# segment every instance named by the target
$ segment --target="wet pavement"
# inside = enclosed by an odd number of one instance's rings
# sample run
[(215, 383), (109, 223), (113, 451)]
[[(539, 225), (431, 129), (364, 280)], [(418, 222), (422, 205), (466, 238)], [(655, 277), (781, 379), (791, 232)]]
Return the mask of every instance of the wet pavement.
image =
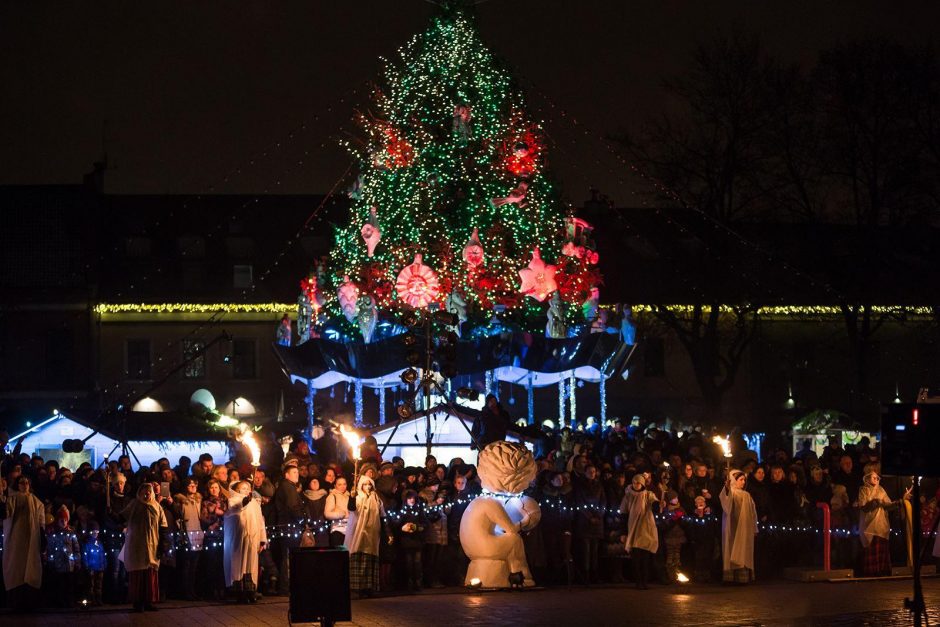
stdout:
[[(903, 607), (903, 599), (911, 594), (911, 580), (834, 583), (774, 583), (743, 586), (698, 585), (658, 587), (643, 592), (627, 586), (557, 588), (520, 592), (494, 592), (472, 593), (454, 588), (408, 596), (395, 596), (353, 601), (353, 622), (336, 625), (365, 627), (523, 625), (580, 627), (634, 625), (729, 626), (778, 626), (889, 627), (913, 625), (910, 615)], [(287, 626), (288, 599), (274, 596), (251, 606), (170, 602), (154, 613), (130, 614), (126, 608), (35, 614), (23, 616), (0, 614), (0, 624), (21, 627), (44, 626), (172, 626), (177, 627), (226, 626)], [(940, 625), (940, 578), (924, 579), (924, 588), (931, 625)]]

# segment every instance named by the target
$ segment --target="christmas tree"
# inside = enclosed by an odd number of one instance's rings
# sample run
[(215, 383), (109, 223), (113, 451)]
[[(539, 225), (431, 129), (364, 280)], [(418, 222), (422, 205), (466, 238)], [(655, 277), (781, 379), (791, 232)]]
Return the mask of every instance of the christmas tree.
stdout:
[[(546, 151), (542, 126), (529, 116), (522, 93), (507, 70), (482, 43), (468, 3), (450, 1), (422, 34), (400, 50), (400, 59), (386, 62), (383, 85), (375, 88), (371, 106), (357, 115), (364, 137), (345, 143), (360, 164), (359, 175), (351, 190), (350, 222), (336, 231), (336, 242), (325, 271), (318, 276), (316, 296), (347, 338), (371, 340), (379, 317), (392, 319), (411, 309), (436, 303), (461, 316), (465, 333), (490, 327), (495, 307), (503, 324), (527, 330), (543, 329), (548, 314), (550, 334), (559, 337), (596, 312), (596, 289), (601, 279), (588, 225), (567, 214), (546, 171)], [(312, 296), (309, 279), (305, 279), (305, 290)]]

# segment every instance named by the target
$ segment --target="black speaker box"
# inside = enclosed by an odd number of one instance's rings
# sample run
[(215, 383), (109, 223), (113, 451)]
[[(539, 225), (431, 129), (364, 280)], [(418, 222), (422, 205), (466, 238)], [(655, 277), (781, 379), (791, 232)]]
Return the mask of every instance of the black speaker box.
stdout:
[(907, 404), (893, 403), (882, 407), (881, 443), (882, 473), (890, 475), (914, 475), (926, 477), (940, 477), (940, 403)]
[(290, 551), (290, 584), (289, 617), (290, 622), (320, 622), (330, 625), (336, 621), (351, 621), (349, 554), (345, 548), (312, 547), (308, 548), (295, 548)]

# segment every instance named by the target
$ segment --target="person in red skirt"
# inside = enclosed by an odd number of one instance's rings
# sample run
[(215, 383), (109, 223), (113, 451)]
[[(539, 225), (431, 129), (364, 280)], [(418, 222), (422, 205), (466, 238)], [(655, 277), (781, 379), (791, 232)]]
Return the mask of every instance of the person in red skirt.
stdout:
[[(897, 506), (898, 502), (892, 502), (881, 484), (877, 465), (869, 465), (865, 470), (863, 485), (860, 489), (855, 506), (859, 509), (859, 535), (863, 548), (861, 576), (871, 577), (891, 575), (891, 564), (888, 538), (891, 531), (887, 511)], [(905, 493), (904, 498), (910, 498), (910, 489)]]
[(127, 523), (125, 541), (119, 557), (124, 563), (129, 578), (128, 595), (136, 611), (157, 611), (155, 604), (159, 599), (159, 585), (158, 570), (160, 563), (160, 538), (167, 530), (167, 522), (162, 507), (156, 502), (153, 486), (149, 483), (143, 483), (137, 491), (137, 498), (129, 504), (122, 514)]

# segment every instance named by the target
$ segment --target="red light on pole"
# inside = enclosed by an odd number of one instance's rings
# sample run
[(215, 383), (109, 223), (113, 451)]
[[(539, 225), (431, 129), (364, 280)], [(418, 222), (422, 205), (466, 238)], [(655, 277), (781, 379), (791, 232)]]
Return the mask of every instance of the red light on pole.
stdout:
[(912, 411), (912, 425), (916, 427), (919, 423), (919, 409), (915, 407)]

